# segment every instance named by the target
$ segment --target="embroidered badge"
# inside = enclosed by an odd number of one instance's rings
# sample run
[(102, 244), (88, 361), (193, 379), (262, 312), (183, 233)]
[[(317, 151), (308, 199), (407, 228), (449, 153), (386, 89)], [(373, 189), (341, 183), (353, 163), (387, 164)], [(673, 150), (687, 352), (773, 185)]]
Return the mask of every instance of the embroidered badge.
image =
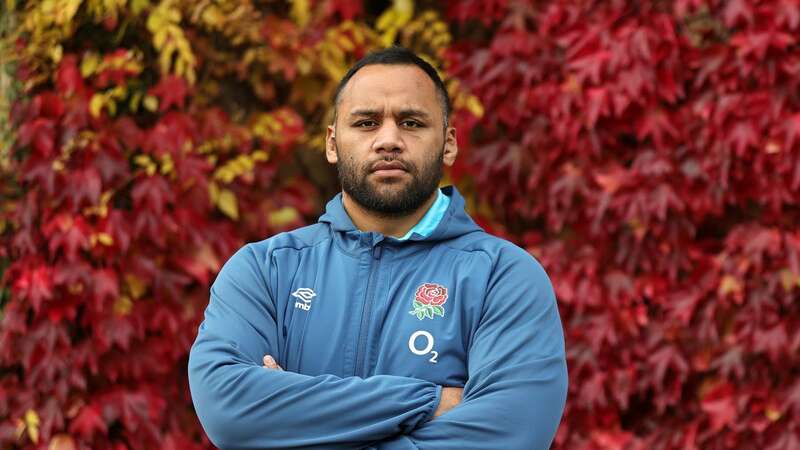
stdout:
[(443, 305), (445, 304), (448, 297), (447, 288), (441, 285), (433, 283), (424, 283), (416, 289), (415, 298), (413, 303), (414, 309), (408, 313), (416, 316), (420, 320), (426, 317), (432, 319), (437, 315), (444, 317), (445, 310)]

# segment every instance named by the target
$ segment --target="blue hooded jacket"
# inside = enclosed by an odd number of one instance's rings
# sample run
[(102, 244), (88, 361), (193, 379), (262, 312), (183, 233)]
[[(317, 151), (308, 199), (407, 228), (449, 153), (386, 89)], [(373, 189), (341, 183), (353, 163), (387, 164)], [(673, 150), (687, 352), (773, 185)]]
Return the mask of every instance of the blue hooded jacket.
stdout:
[[(437, 227), (427, 236), (414, 232), (406, 241), (357, 229), (345, 211), (340, 194), (330, 201), (318, 223), (245, 245), (226, 262), (211, 287), (211, 298), (189, 358), (189, 378), (192, 397), (200, 421), (213, 444), (225, 450), (288, 448), (325, 449), (548, 449), (555, 434), (566, 402), (567, 380), (563, 332), (551, 283), (540, 264), (529, 253), (509, 242), (484, 232), (464, 211), (464, 200), (453, 186), (441, 189), (451, 200)], [(461, 404), (433, 420), (443, 386), (464, 387)], [(263, 355), (272, 355), (284, 371), (262, 368)]]

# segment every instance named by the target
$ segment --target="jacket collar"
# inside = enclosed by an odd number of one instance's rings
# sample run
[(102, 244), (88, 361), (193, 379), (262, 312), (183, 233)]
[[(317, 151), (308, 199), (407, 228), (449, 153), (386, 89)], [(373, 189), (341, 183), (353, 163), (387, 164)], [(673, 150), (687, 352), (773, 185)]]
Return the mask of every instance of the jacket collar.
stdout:
[[(464, 209), (465, 203), (463, 198), (454, 185), (441, 188), (442, 192), (450, 198), (450, 203), (439, 224), (429, 236), (425, 237), (415, 233), (407, 241), (432, 241), (450, 239), (475, 231), (482, 230), (471, 218)], [(327, 203), (325, 213), (319, 218), (318, 223), (328, 223), (332, 231), (357, 234), (364, 233), (356, 228), (343, 206), (341, 192)]]

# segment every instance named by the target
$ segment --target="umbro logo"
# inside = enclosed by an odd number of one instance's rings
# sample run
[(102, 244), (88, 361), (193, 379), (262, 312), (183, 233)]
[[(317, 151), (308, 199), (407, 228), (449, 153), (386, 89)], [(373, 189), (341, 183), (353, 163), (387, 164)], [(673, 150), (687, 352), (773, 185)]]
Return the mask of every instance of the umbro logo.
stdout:
[(305, 311), (309, 311), (311, 307), (311, 300), (317, 295), (312, 289), (308, 288), (299, 288), (294, 292), (290, 295), (299, 299), (301, 301), (296, 301), (294, 307), (305, 310)]

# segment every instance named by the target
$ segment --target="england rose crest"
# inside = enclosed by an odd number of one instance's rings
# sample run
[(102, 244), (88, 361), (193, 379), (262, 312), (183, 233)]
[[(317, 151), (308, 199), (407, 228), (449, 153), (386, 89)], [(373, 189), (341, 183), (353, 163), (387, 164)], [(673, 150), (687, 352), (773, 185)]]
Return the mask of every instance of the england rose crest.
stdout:
[(444, 317), (445, 310), (444, 305), (448, 297), (447, 288), (441, 285), (433, 283), (425, 283), (418, 287), (413, 304), (414, 309), (408, 313), (415, 315), (420, 320), (426, 317), (432, 319), (437, 315)]

